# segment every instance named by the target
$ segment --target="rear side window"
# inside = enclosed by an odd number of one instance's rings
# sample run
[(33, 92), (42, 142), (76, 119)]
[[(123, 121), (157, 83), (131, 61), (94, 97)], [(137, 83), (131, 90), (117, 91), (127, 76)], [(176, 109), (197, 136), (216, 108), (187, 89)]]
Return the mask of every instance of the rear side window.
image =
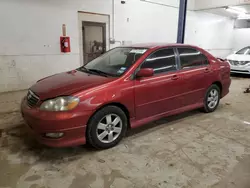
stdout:
[(179, 55), (180, 59), (181, 68), (184, 69), (196, 67), (201, 66), (207, 65), (209, 64), (207, 59), (206, 56), (199, 51), (195, 49), (189, 48), (178, 48)]
[(170, 48), (168, 49), (162, 49), (155, 52), (148, 57), (142, 65), (141, 68), (151, 68), (153, 69), (155, 74), (159, 74), (161, 73), (173, 71), (177, 70), (176, 60), (174, 50)]

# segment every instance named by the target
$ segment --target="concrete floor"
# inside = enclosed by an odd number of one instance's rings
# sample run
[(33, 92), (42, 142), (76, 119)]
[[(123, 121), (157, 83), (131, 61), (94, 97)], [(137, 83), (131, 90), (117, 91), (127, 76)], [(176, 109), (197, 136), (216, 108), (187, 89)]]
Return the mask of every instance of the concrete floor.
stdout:
[(243, 188), (250, 188), (250, 182), (250, 94), (243, 94), (243, 89), (250, 84), (249, 78), (234, 77), (232, 83), (230, 94), (222, 100), (217, 112), (206, 114), (197, 111), (193, 111), (154, 122), (139, 129), (131, 131), (125, 139), (116, 147), (108, 150), (98, 151), (83, 147), (55, 149), (42, 146), (29, 137), (23, 127), (15, 128), (1, 134), (0, 143), (0, 188), (110, 188), (152, 188), (156, 187), (165, 188)]

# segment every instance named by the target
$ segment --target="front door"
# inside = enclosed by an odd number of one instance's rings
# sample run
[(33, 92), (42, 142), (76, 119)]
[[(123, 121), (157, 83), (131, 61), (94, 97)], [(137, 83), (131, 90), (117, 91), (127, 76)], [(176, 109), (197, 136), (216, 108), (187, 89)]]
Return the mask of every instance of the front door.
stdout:
[(146, 78), (136, 78), (135, 83), (135, 97), (136, 119), (139, 120), (156, 115), (177, 109), (181, 106), (178, 102), (179, 89), (179, 85), (181, 81), (177, 71), (176, 54), (172, 48), (168, 48), (166, 49), (161, 49), (155, 52), (148, 57), (141, 66), (141, 68), (153, 68), (154, 72), (154, 76)]

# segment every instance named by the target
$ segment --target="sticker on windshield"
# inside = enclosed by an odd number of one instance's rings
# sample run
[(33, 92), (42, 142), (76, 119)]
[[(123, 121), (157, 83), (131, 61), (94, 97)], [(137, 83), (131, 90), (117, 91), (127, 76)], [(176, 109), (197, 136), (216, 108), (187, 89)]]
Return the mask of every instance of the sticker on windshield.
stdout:
[(146, 49), (132, 49), (129, 53), (142, 54), (143, 54), (148, 50)]
[(116, 72), (119, 74), (121, 74), (125, 72), (127, 68), (126, 67), (122, 67)]

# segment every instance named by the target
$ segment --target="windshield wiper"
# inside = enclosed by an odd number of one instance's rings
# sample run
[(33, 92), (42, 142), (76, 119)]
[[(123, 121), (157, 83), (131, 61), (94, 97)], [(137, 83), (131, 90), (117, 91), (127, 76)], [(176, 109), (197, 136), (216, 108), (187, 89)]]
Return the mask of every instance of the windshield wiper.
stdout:
[(116, 76), (99, 70), (93, 69), (88, 69), (83, 66), (78, 69), (81, 71), (83, 71), (87, 73), (94, 74), (92, 73), (107, 77), (108, 76)]
[(93, 72), (106, 77), (108, 76), (112, 76), (112, 75), (102, 71), (94, 69), (87, 69), (88, 71)]
[(78, 68), (78, 70), (89, 73), (91, 72), (86, 68), (82, 66), (83, 67)]
[(92, 69), (88, 69), (84, 67), (80, 67), (79, 70), (80, 70), (87, 73), (91, 74), (95, 73), (93, 74), (99, 74), (97, 75), (103, 74), (101, 75), (106, 76), (108, 75), (104, 74), (104, 72), (98, 70)]

